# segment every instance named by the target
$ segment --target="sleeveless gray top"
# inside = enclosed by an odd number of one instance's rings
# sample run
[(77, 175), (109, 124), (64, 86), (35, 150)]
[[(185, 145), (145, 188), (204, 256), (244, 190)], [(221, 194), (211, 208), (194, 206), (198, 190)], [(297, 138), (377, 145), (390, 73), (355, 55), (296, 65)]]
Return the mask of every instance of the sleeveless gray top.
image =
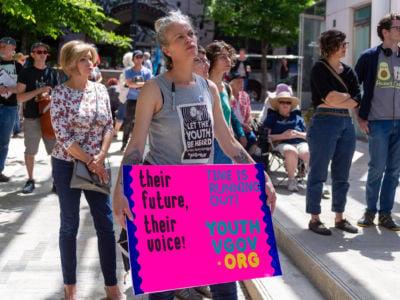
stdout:
[(161, 110), (153, 116), (150, 126), (149, 133), (149, 143), (150, 149), (146, 156), (145, 161), (155, 165), (207, 164), (212, 164), (214, 154), (213, 143), (214, 135), (213, 128), (214, 124), (213, 119), (213, 98), (207, 82), (201, 77), (195, 74), (195, 83), (192, 87), (186, 88), (175, 86), (175, 92), (173, 92), (172, 83), (162, 74), (155, 78), (163, 96), (163, 105)]

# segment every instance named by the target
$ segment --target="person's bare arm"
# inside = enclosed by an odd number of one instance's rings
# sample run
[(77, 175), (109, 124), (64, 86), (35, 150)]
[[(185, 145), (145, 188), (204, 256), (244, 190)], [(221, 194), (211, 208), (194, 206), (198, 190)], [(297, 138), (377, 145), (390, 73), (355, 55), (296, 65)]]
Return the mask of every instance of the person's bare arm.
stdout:
[(22, 83), (19, 82), (17, 85), (16, 91), (17, 101), (20, 102), (25, 102), (43, 93), (50, 93), (51, 89), (53, 89), (49, 86), (45, 86), (28, 92), (26, 92), (26, 85)]
[(326, 104), (334, 108), (353, 108), (357, 107), (358, 103), (354, 100), (351, 97), (348, 93), (343, 93), (335, 91), (331, 91), (326, 97), (323, 101)]
[(126, 229), (125, 215), (131, 220), (133, 220), (133, 216), (129, 208), (128, 201), (124, 195), (123, 191), (122, 172), (122, 165), (137, 165), (141, 163), (145, 147), (146, 140), (153, 115), (161, 109), (162, 105), (162, 99), (161, 92), (155, 81), (150, 80), (144, 86), (138, 98), (137, 102), (135, 120), (135, 125), (132, 134), (132, 136), (128, 144), (123, 157), (119, 171), (113, 195), (113, 211), (114, 215), (118, 220), (122, 227)]
[(133, 82), (132, 79), (126, 79), (126, 82), (129, 88), (136, 88), (134, 89), (142, 88), (144, 86), (145, 82)]

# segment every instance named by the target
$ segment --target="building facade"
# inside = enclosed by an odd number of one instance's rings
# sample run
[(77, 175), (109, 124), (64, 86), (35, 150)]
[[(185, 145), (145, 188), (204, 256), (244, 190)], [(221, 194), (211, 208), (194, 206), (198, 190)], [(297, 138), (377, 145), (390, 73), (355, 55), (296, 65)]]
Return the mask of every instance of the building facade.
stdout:
[(326, 0), (326, 29), (334, 28), (346, 33), (348, 42), (350, 42), (347, 55), (343, 60), (344, 63), (354, 66), (361, 52), (366, 49), (381, 43), (376, 31), (377, 24), (383, 16), (391, 12), (400, 12), (400, 0), (343, 0), (339, 1), (335, 0)]
[[(190, 17), (199, 40), (199, 44), (206, 45), (213, 40), (214, 32), (214, 23), (204, 17), (204, 6), (200, 0), (183, 0), (179, 1), (171, 0), (136, 0), (135, 6), (133, 0), (94, 0), (96, 3), (104, 8), (106, 14), (120, 22), (120, 24), (108, 23), (104, 23), (104, 29), (108, 31), (113, 31), (118, 34), (132, 37), (135, 41), (135, 48), (147, 51), (154, 54), (156, 47), (156, 35), (154, 29), (154, 22), (159, 18), (165, 15), (172, 10), (179, 10)], [(120, 50), (116, 50), (114, 46), (98, 43), (96, 43), (103, 61), (108, 61), (111, 67), (119, 65), (124, 51)], [(77, 39), (76, 35), (65, 36), (65, 41), (72, 39)], [(133, 11), (136, 7), (136, 22), (134, 22)], [(132, 27), (135, 26), (135, 36), (132, 35)]]

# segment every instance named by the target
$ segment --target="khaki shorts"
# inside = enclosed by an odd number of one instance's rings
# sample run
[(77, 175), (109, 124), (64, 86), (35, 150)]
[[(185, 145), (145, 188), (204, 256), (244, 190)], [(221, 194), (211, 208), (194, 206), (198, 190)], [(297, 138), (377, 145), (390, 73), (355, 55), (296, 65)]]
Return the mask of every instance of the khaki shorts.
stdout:
[(26, 155), (35, 156), (38, 151), (40, 140), (43, 139), (47, 154), (50, 155), (53, 149), (56, 142), (56, 139), (42, 137), (42, 134), (40, 124), (40, 118), (24, 118), (24, 137), (25, 153)]
[(284, 156), (284, 152), (287, 151), (293, 151), (297, 153), (298, 154), (302, 154), (307, 153), (309, 152), (308, 143), (306, 142), (302, 142), (297, 144), (292, 144), (282, 143), (278, 145), (273, 149), (276, 151), (277, 151), (283, 155), (281, 156)]

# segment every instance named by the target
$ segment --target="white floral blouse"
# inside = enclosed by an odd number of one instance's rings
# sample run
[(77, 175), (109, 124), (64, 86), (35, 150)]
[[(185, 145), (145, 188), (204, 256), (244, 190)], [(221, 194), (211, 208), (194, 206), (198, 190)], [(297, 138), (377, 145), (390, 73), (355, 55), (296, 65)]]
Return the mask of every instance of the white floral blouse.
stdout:
[[(87, 88), (83, 91), (73, 89), (63, 84), (59, 85), (52, 90), (51, 113), (51, 120), (56, 135), (57, 141), (52, 153), (52, 156), (58, 159), (69, 161), (74, 161), (74, 158), (66, 150), (75, 142), (79, 143), (83, 150), (92, 156), (98, 154), (101, 148), (103, 137), (106, 133), (113, 130), (112, 119), (108, 93), (104, 85), (97, 83), (89, 82)], [(95, 124), (92, 126), (96, 110), (96, 97), (98, 102), (98, 110)], [(88, 132), (91, 126), (92, 129)]]

